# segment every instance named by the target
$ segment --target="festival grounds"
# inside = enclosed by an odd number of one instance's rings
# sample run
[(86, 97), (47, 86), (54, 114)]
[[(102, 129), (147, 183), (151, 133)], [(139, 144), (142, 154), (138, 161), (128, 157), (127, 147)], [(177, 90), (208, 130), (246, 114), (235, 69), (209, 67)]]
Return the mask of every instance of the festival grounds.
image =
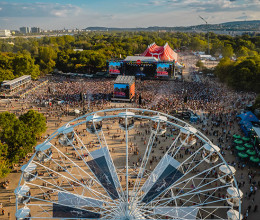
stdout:
[[(223, 144), (221, 141), (222, 149), (222, 154), (227, 162), (236, 168), (237, 171), (235, 175), (237, 180), (240, 185), (240, 190), (243, 192), (244, 196), (242, 200), (242, 213), (245, 217), (247, 209), (249, 209), (248, 220), (256, 220), (260, 219), (260, 213), (258, 208), (254, 211), (256, 205), (260, 204), (259, 189), (260, 185), (259, 168), (251, 167), (246, 163), (244, 168), (241, 168), (237, 159), (232, 153), (230, 148), (232, 141), (231, 139), (227, 139)], [(46, 133), (42, 135), (42, 139), (37, 143), (41, 143), (47, 135), (51, 134), (61, 126), (74, 119), (78, 116), (76, 115), (67, 115), (61, 114), (57, 118), (60, 108), (55, 109), (54, 107), (44, 106), (40, 107), (35, 105), (35, 103), (31, 103), (27, 100), (21, 99), (19, 100), (11, 100), (7, 101), (1, 100), (0, 105), (0, 112), (9, 111), (18, 115), (22, 111), (26, 112), (30, 109), (38, 110), (46, 116), (47, 116), (47, 125), (48, 127)], [(5, 214), (2, 216), (0, 212), (0, 219), (15, 219), (15, 198), (14, 191), (18, 184), (21, 174), (19, 168), (29, 160), (29, 155), (26, 160), (20, 162), (11, 174), (9, 174), (6, 178), (0, 179), (0, 184), (8, 180), (9, 184), (7, 188), (0, 187), (0, 203), (2, 203)], [(124, 144), (121, 140), (123, 139), (123, 131), (118, 130), (118, 122), (110, 125), (110, 129), (119, 132), (119, 137), (115, 139), (111, 137), (108, 130), (104, 128), (104, 131), (107, 136), (108, 146), (116, 149), (111, 154), (112, 158), (116, 160), (118, 164), (122, 164), (124, 166), (125, 161), (122, 157), (122, 149), (124, 148)], [(224, 126), (215, 127), (210, 123), (214, 120), (211, 118), (208, 119), (209, 128), (206, 136), (217, 145), (219, 145), (219, 137), (224, 135), (226, 127)], [(141, 134), (133, 140), (133, 136), (131, 137), (134, 144), (141, 152), (145, 151), (142, 147), (147, 139), (144, 129), (138, 122), (137, 125), (133, 132)], [(119, 103), (103, 102), (101, 105), (97, 104), (94, 106), (90, 106), (92, 111), (103, 109), (118, 107), (139, 107), (138, 103)], [(227, 126), (230, 133), (230, 135), (237, 134), (244, 136), (236, 120), (234, 120), (231, 126)], [(82, 106), (74, 107), (76, 106), (67, 106), (65, 111), (74, 112), (76, 108), (81, 110)], [(202, 123), (193, 123), (192, 125), (204, 133), (205, 133)], [(161, 150), (157, 146), (154, 150), (153, 155), (163, 155)], [(130, 164), (138, 160), (138, 156), (132, 156), (130, 159)], [(250, 194), (250, 183), (254, 183), (254, 193)], [(219, 136), (213, 135), (213, 131), (211, 130), (218, 131)], [(91, 142), (91, 136), (86, 135), (87, 141)], [(47, 86), (39, 88), (43, 91), (47, 90)], [(192, 76), (188, 75), (186, 79), (191, 80)], [(222, 103), (223, 107), (231, 103)], [(87, 101), (85, 104), (86, 108), (89, 107)], [(64, 147), (63, 151), (70, 151), (70, 149), (65, 149)], [(165, 112), (170, 109), (165, 108)], [(150, 104), (145, 107), (149, 108)], [(156, 104), (161, 101), (159, 99)]]

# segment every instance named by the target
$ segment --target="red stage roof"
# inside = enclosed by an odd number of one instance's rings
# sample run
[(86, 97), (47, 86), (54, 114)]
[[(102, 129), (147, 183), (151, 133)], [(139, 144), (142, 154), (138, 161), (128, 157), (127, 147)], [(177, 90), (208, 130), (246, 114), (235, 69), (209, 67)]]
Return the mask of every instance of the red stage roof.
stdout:
[(154, 43), (150, 45), (149, 45), (147, 49), (146, 49), (142, 55), (143, 56), (151, 57), (155, 57), (160, 60), (163, 61), (177, 61), (177, 53), (173, 51), (167, 42), (164, 46), (159, 46)]

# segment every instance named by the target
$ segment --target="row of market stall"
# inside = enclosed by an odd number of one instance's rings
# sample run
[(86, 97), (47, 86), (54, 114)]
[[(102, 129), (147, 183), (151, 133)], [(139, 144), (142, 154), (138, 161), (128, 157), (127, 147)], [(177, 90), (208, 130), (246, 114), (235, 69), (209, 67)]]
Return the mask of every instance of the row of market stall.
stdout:
[(259, 153), (253, 144), (251, 138), (247, 137), (242, 137), (239, 135), (235, 134), (233, 137), (234, 138), (233, 143), (234, 149), (240, 161), (243, 161), (251, 163), (249, 164), (255, 166), (259, 166), (260, 164), (260, 157)]

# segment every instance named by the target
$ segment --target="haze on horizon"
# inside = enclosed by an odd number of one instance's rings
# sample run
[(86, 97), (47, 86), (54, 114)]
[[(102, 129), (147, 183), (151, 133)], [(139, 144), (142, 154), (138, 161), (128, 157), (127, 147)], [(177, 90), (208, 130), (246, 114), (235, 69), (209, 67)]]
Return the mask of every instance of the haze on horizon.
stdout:
[(199, 17), (199, 15), (205, 18), (211, 24), (223, 23), (223, 22), (243, 20), (260, 20), (260, 0), (168, 0), (78, 0), (43, 0), (36, 1), (35, 0), (8, 0), (0, 2), (0, 29), (18, 29), (23, 26), (36, 26), (45, 29), (77, 28), (81, 29), (91, 26), (116, 27), (137, 27), (160, 26), (185, 26), (202, 24), (204, 23)]

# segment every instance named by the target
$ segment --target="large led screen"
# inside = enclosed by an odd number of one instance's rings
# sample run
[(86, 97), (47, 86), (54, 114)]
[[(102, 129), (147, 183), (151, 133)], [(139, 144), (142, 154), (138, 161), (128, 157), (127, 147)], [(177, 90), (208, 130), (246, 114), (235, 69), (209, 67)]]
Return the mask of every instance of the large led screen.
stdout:
[(120, 67), (121, 63), (119, 62), (109, 62), (109, 73), (112, 74), (120, 74)]
[(168, 73), (170, 66), (170, 64), (166, 63), (158, 63), (157, 66), (156, 73), (157, 71), (157, 76), (168, 76), (169, 72)]
[(129, 99), (129, 85), (127, 84), (114, 84), (114, 97), (117, 98), (124, 98)]

